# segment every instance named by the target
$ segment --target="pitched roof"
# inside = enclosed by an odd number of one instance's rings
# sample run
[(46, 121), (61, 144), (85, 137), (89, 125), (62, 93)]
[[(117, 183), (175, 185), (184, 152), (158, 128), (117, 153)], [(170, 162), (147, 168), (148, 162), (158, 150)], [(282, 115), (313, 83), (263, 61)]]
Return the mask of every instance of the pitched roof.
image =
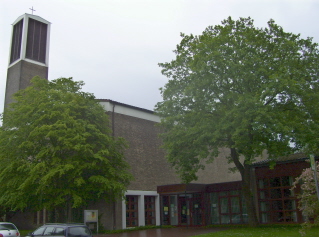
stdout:
[[(268, 164), (272, 161), (274, 161), (277, 163), (275, 164), (292, 163), (297, 162), (304, 161), (308, 159), (309, 159), (306, 154), (302, 153), (296, 153), (286, 156), (280, 157), (276, 160), (267, 159), (256, 162), (251, 165), (254, 167), (260, 167), (270, 165)], [(318, 159), (318, 157), (315, 158)]]

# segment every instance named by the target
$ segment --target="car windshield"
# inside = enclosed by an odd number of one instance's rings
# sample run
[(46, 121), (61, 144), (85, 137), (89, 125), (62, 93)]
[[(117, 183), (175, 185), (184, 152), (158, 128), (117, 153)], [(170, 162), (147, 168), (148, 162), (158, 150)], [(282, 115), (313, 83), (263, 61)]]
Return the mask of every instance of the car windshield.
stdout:
[(6, 223), (8, 224), (0, 224), (0, 230), (16, 230), (16, 229), (12, 224)]

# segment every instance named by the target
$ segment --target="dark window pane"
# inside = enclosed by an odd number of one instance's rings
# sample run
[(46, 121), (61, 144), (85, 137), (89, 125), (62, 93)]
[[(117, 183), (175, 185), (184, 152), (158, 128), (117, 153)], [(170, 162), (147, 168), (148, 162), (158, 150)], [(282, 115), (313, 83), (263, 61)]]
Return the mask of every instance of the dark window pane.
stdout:
[(219, 196), (221, 197), (222, 196), (228, 196), (228, 192), (226, 191), (224, 192), (219, 192)]
[(292, 197), (293, 196), (293, 192), (289, 189), (283, 189), (284, 197)]
[(28, 34), (27, 41), (26, 54), (26, 58), (45, 63), (46, 51), (47, 31), (47, 24), (37, 21), (33, 19), (29, 18)]
[(296, 209), (295, 200), (284, 200), (284, 206), (285, 210), (294, 210)]
[(259, 192), (260, 196), (260, 199), (264, 199), (268, 198), (268, 190), (263, 190), (265, 191), (261, 191)]
[(22, 33), (23, 27), (23, 20), (22, 18), (15, 26), (14, 24), (13, 31), (11, 47), (10, 63), (14, 62), (15, 61), (20, 58), (21, 48)]
[(230, 195), (235, 195), (233, 196), (238, 195), (239, 195), (239, 191), (237, 190), (232, 190), (234, 191), (230, 191)]
[(240, 210), (239, 197), (232, 197), (231, 200), (231, 212), (234, 213), (240, 213)]
[(263, 211), (268, 211), (269, 209), (269, 203), (267, 202), (260, 202), (260, 210)]
[(292, 184), (292, 178), (288, 176), (284, 176), (283, 178), (282, 176), (282, 186), (291, 186)]
[(270, 190), (271, 196), (272, 199), (277, 199), (282, 197), (281, 193), (281, 189), (272, 189)]
[(259, 180), (258, 181), (258, 186), (261, 190), (262, 189), (268, 186), (268, 179), (261, 179)]
[(273, 187), (280, 187), (281, 186), (280, 182), (280, 178), (278, 177), (270, 179), (270, 186)]
[(229, 224), (230, 222), (230, 216), (228, 215), (222, 215), (221, 218), (221, 223), (224, 224)]
[(229, 207), (228, 198), (221, 198), (220, 201), (221, 209), (221, 213), (229, 213)]
[(283, 210), (283, 208), (282, 201), (280, 200), (276, 201), (274, 201), (272, 202), (272, 206), (274, 210)]

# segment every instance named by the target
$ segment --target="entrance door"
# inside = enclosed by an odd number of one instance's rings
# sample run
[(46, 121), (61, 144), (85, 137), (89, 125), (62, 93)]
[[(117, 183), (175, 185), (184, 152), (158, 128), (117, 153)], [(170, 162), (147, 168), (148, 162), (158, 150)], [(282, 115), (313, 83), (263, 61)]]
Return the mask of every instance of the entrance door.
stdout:
[(202, 210), (202, 205), (201, 194), (188, 194), (186, 195), (181, 195), (178, 197), (179, 205), (179, 224), (181, 225), (185, 225), (198, 226), (203, 225), (203, 222), (202, 217), (203, 219)]
[(191, 214), (191, 221), (192, 225), (198, 226), (203, 224), (202, 221), (202, 203), (201, 196), (199, 195), (195, 195), (188, 201), (190, 201), (190, 205), (191, 209), (190, 208)]
[(189, 207), (187, 199), (185, 196), (180, 196), (179, 199), (179, 221), (180, 225), (188, 225), (189, 223)]
[(126, 226), (129, 227), (134, 227), (138, 226), (138, 198), (137, 196), (133, 196), (127, 195), (126, 198)]

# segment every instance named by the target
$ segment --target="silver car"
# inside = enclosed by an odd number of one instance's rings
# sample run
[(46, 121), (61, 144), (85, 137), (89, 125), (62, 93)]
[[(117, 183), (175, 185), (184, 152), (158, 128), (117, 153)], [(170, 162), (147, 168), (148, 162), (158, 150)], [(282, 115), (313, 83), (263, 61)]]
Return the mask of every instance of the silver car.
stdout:
[(17, 228), (13, 223), (7, 222), (0, 222), (0, 237), (15, 237), (20, 236), (20, 234)]

